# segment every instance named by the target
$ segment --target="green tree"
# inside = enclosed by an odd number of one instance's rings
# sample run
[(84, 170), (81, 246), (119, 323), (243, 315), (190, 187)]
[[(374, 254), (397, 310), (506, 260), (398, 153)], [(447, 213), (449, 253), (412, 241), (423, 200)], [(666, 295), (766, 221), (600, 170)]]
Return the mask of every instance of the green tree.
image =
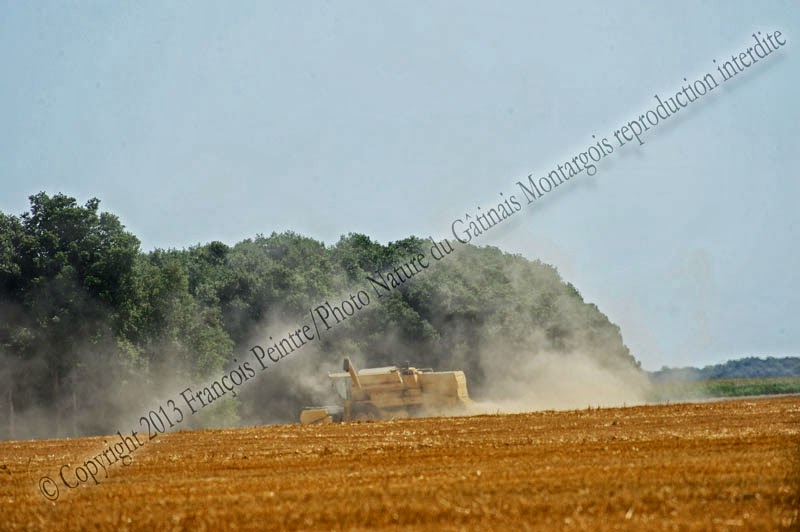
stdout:
[[(92, 198), (83, 207), (73, 198), (60, 194), (51, 197), (43, 192), (30, 197), (31, 209), (18, 218), (3, 215), (0, 228), (3, 251), (0, 255), (0, 284), (3, 304), (11, 318), (5, 320), (0, 333), (0, 346), (15, 360), (18, 371), (11, 378), (10, 405), (42, 402), (56, 407), (56, 432), (61, 433), (67, 404), (71, 411), (72, 426), (70, 432), (75, 434), (78, 405), (77, 389), (82, 380), (83, 352), (113, 348), (113, 336), (121, 321), (120, 310), (131, 295), (133, 262), (139, 251), (139, 239), (126, 231), (115, 215), (98, 212), (99, 200)], [(88, 362), (100, 365), (101, 361)]]

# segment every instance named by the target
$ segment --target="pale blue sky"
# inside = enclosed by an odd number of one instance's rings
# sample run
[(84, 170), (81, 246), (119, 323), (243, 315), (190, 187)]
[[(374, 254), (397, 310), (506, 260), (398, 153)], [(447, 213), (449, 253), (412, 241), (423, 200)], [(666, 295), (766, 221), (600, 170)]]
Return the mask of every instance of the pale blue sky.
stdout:
[(531, 173), (539, 177), (629, 121), (653, 106), (653, 95), (675, 93), (686, 77), (692, 80), (714, 69), (714, 64), (753, 45), (751, 33), (781, 30), (787, 45), (647, 133), (644, 146), (629, 144), (602, 161), (595, 177), (581, 175), (474, 241), (549, 262), (621, 327), (626, 342), (645, 367), (707, 364), (745, 355), (800, 354), (800, 215), (797, 208), (800, 129), (798, 123), (800, 3), (794, 2), (612, 2), (535, 6), (531, 3), (402, 2), (144, 2), (130, 3), (0, 2), (0, 211), (19, 214), (28, 208), (28, 194), (66, 192), (83, 202), (94, 195), (142, 239), (144, 249), (187, 246), (218, 239), (231, 244), (259, 233), (293, 230), (332, 244), (347, 232), (363, 232), (384, 243), (410, 235), (448, 237), (452, 220), (518, 191), (515, 182)]

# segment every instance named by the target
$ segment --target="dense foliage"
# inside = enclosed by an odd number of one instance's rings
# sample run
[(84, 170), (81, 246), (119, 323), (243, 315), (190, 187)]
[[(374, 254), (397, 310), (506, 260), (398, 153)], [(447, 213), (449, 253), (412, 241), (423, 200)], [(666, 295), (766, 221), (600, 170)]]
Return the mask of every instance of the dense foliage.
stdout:
[[(428, 251), (431, 242), (414, 237), (383, 245), (362, 234), (348, 234), (333, 246), (290, 232), (248, 239), (231, 246), (216, 241), (186, 249), (142, 252), (137, 238), (125, 230), (116, 216), (100, 212), (98, 199), (81, 205), (72, 197), (41, 193), (31, 197), (31, 210), (19, 216), (0, 215), (0, 437), (41, 437), (115, 432), (120, 418), (140, 413), (153, 398), (218, 374), (244, 356), (253, 342), (307, 317), (310, 308), (366, 287), (365, 277), (404, 262), (412, 253)], [(514, 363), (541, 352), (566, 353), (578, 351), (605, 366), (639, 367), (623, 343), (619, 329), (550, 266), (487, 247), (465, 246), (378, 302), (376, 294), (368, 312), (346, 321), (305, 352), (295, 355), (233, 400), (226, 401), (214, 418), (199, 419), (200, 424), (295, 420), (299, 406), (315, 400), (312, 374), (338, 365), (343, 355), (356, 355), (363, 366), (408, 361), (417, 366), (466, 370), (471, 390), (480, 395), (483, 385), (503, 368), (513, 373)]]

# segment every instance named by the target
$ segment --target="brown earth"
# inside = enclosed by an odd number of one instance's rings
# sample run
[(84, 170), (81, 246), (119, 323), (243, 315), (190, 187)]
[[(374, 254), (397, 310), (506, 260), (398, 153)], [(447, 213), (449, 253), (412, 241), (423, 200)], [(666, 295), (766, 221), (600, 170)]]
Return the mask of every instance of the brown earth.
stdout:
[[(134, 452), (132, 465), (111, 464), (106, 479), (101, 468), (96, 485), (91, 479), (75, 488), (66, 487), (58, 474), (63, 463), (66, 483), (75, 484), (76, 467), (120, 439), (111, 437), (0, 443), (0, 528), (4, 530), (70, 529), (75, 530), (204, 530), (243, 529), (364, 530), (387, 529), (432, 530), (542, 530), (565, 529), (602, 530), (800, 530), (800, 396), (777, 398), (510, 415), (382, 421), (307, 427), (296, 425), (162, 434)], [(55, 484), (41, 484), (48, 494), (59, 488), (58, 501), (50, 502), (39, 492), (39, 479), (47, 474)]]

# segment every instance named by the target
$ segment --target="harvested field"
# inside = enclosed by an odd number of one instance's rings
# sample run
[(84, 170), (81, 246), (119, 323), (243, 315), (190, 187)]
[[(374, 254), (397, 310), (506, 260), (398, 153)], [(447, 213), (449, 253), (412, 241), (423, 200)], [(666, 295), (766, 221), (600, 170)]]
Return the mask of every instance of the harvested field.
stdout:
[[(256, 529), (351, 530), (398, 529), (429, 530), (542, 530), (565, 529), (604, 530), (800, 530), (800, 396), (531, 414), (401, 420), (304, 427), (297, 425), (162, 434), (134, 452), (132, 465), (110, 465), (107, 479), (100, 469), (97, 486), (91, 479), (72, 490), (63, 485), (58, 472), (64, 463), (67, 483), (76, 483), (75, 468), (104, 450), (104, 440), (113, 444), (118, 437), (0, 443), (0, 527), (4, 530), (72, 529), (77, 530), (189, 530)], [(44, 474), (53, 478), (60, 490), (57, 502), (48, 502), (39, 491), (38, 481)]]

